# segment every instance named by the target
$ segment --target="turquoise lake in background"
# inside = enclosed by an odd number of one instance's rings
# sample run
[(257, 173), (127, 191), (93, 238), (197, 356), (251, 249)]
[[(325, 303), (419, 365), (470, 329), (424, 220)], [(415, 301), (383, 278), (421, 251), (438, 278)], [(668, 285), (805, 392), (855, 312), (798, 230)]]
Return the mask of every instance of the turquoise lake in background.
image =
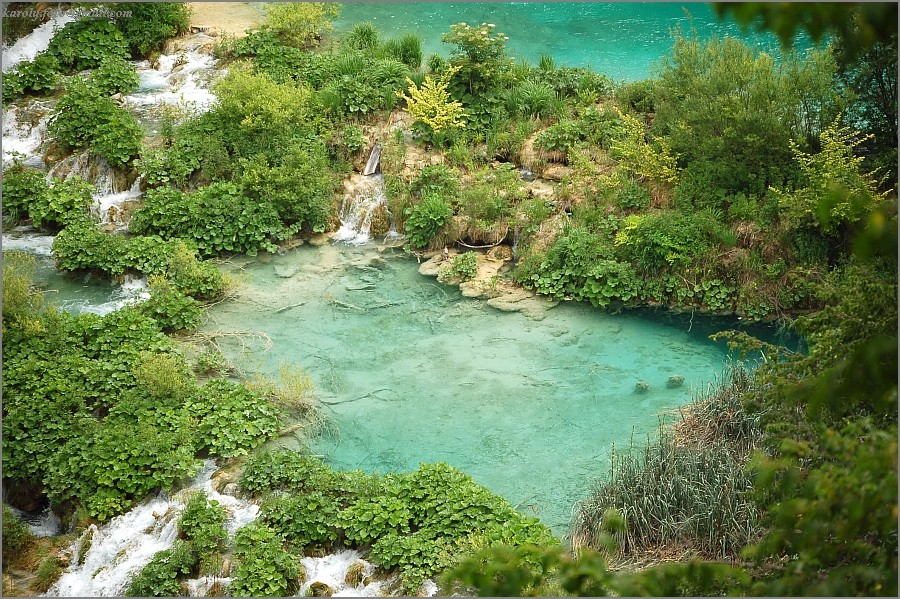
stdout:
[(709, 3), (489, 2), (363, 2), (342, 4), (341, 16), (334, 23), (337, 33), (349, 31), (356, 23), (369, 21), (376, 25), (383, 40), (412, 32), (421, 36), (424, 57), (435, 52), (447, 57), (453, 46), (441, 42), (439, 37), (455, 23), (464, 22), (473, 25), (492, 23), (509, 37), (507, 48), (512, 57), (536, 64), (541, 54), (550, 54), (559, 66), (589, 67), (616, 80), (633, 81), (646, 78), (652, 74), (652, 65), (671, 50), (673, 43), (672, 30), (677, 27), (687, 35), (693, 27), (701, 39), (726, 35), (739, 38), (772, 51), (777, 51), (779, 44), (773, 36), (745, 32), (735, 22), (718, 20)]

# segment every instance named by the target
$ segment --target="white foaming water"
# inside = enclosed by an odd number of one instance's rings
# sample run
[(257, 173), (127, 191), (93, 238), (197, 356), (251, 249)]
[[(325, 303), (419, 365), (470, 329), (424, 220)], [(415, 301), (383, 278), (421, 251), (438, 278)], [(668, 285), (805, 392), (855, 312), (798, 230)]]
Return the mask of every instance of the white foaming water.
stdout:
[[(371, 226), (373, 217), (378, 208), (386, 206), (386, 197), (384, 187), (384, 180), (381, 174), (367, 176), (359, 177), (359, 182), (352, 195), (348, 194), (344, 197), (340, 214), (341, 226), (332, 238), (337, 242), (341, 242), (353, 245), (362, 245), (371, 240)], [(398, 238), (399, 234), (394, 230), (393, 219), (391, 219), (391, 228), (386, 237), (391, 238)]]
[(136, 107), (165, 104), (182, 105), (204, 111), (215, 101), (215, 97), (207, 86), (217, 59), (211, 55), (195, 49), (178, 53), (159, 56), (157, 68), (153, 68), (147, 60), (136, 64), (140, 81), (138, 91), (125, 97), (126, 104)]
[(99, 218), (101, 224), (115, 224), (117, 230), (124, 229), (128, 224), (125, 218), (123, 208), (126, 203), (132, 200), (139, 198), (142, 194), (140, 187), (140, 178), (137, 178), (128, 190), (105, 195), (95, 194), (92, 208), (92, 212)]
[(59, 14), (37, 28), (29, 34), (18, 40), (15, 44), (8, 48), (4, 48), (2, 52), (2, 71), (7, 72), (13, 69), (21, 62), (32, 60), (38, 54), (46, 49), (55, 32), (66, 24), (75, 20), (75, 17), (68, 14)]
[(65, 308), (76, 307), (80, 313), (91, 313), (103, 316), (109, 314), (126, 306), (135, 304), (149, 299), (150, 295), (147, 285), (147, 281), (146, 277), (134, 277), (131, 275), (125, 275), (125, 280), (115, 293), (113, 299), (98, 305), (86, 305), (82, 304), (75, 306), (68, 306), (65, 301), (59, 304)]
[(23, 163), (28, 166), (43, 167), (43, 159), (40, 153), (41, 146), (48, 137), (47, 125), (49, 118), (49, 113), (45, 114), (34, 125), (21, 117), (22, 108), (15, 106), (11, 106), (3, 111), (2, 136), (3, 165), (14, 160), (16, 154), (24, 155)]
[[(94, 530), (90, 547), (82, 558), (74, 560), (71, 566), (47, 592), (47, 596), (122, 596), (131, 580), (152, 558), (157, 552), (171, 548), (177, 537), (177, 521), (191, 493), (202, 491), (225, 507), (229, 519), (225, 527), (231, 532), (256, 518), (259, 506), (213, 491), (210, 478), (217, 468), (212, 460), (206, 460), (203, 467), (189, 486), (171, 498), (163, 496), (137, 507)], [(70, 548), (73, 554), (78, 555), (81, 538)], [(202, 578), (194, 583), (199, 591), (202, 587)], [(209, 586), (215, 581), (210, 577)], [(221, 581), (230, 579), (215, 579)]]
[[(353, 550), (347, 550), (319, 558), (305, 557), (300, 561), (306, 572), (306, 579), (296, 596), (306, 596), (309, 588), (315, 583), (325, 584), (332, 589), (334, 596), (352, 597), (383, 596), (384, 581), (377, 581), (366, 584), (365, 580), (373, 574), (375, 566), (360, 558), (360, 554)], [(361, 583), (354, 586), (349, 586), (346, 581), (347, 571), (357, 562), (361, 563), (364, 569)]]
[(53, 243), (55, 236), (32, 233), (25, 233), (25, 234), (13, 236), (8, 234), (2, 234), (2, 250), (6, 251), (11, 250), (23, 251), (41, 256), (50, 257)]
[(48, 507), (38, 514), (31, 514), (10, 506), (7, 507), (21, 520), (26, 523), (33, 535), (39, 537), (48, 537), (62, 534), (62, 524), (59, 518)]

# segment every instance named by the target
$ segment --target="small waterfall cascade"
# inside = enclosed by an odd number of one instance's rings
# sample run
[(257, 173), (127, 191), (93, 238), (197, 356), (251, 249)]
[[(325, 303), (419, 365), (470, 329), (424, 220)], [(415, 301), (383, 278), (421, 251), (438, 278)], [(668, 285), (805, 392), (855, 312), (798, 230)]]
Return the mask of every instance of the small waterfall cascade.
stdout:
[[(69, 568), (49, 589), (45, 596), (122, 596), (131, 581), (157, 552), (171, 548), (177, 537), (177, 522), (190, 494), (201, 491), (224, 507), (228, 515), (226, 529), (231, 537), (240, 528), (256, 519), (259, 511), (259, 505), (215, 491), (211, 477), (217, 468), (213, 460), (206, 460), (202, 469), (187, 487), (170, 497), (164, 494), (98, 527), (93, 525), (67, 550), (72, 557)], [(322, 557), (305, 557), (300, 560), (306, 572), (306, 579), (297, 596), (304, 596), (312, 584), (328, 585), (336, 596), (382, 596), (389, 580), (371, 580), (376, 567), (361, 558), (358, 551), (347, 550)], [(183, 582), (183, 588), (191, 596), (206, 596), (212, 591), (220, 591), (233, 580), (225, 576), (204, 576)], [(425, 592), (433, 596), (438, 589), (432, 581), (426, 581)]]
[(85, 534), (90, 537), (90, 547), (81, 555), (85, 539), (81, 538), (69, 549), (74, 558), (68, 569), (48, 590), (47, 596), (122, 596), (131, 580), (152, 558), (157, 552), (171, 548), (177, 537), (177, 521), (191, 492), (201, 491), (224, 506), (229, 517), (226, 526), (229, 534), (256, 518), (259, 509), (257, 505), (214, 491), (211, 478), (217, 467), (212, 460), (208, 460), (189, 486), (171, 497), (161, 494), (158, 498), (141, 505), (99, 527), (90, 527)]
[(42, 512), (34, 514), (30, 514), (9, 505), (10, 510), (29, 527), (31, 534), (37, 537), (46, 537), (55, 536), (63, 533), (63, 528), (60, 519), (47, 507)]
[(75, 16), (65, 13), (59, 13), (27, 35), (16, 41), (11, 47), (2, 49), (2, 69), (4, 73), (13, 70), (19, 63), (32, 60), (41, 52), (47, 48), (55, 32), (66, 24), (76, 20)]
[(95, 196), (105, 196), (123, 192), (128, 189), (125, 179), (116, 172), (106, 159), (87, 150), (83, 150), (65, 158), (53, 166), (48, 173), (48, 179), (67, 180), (77, 176), (95, 186)]
[(28, 107), (12, 105), (4, 109), (2, 127), (2, 159), (5, 166), (13, 161), (17, 155), (25, 155), (19, 157), (26, 166), (44, 168), (44, 163), (41, 148), (49, 138), (47, 127), (50, 116), (47, 102), (33, 101)]
[(136, 68), (139, 78), (139, 89), (124, 98), (125, 104), (133, 111), (140, 113), (163, 104), (180, 106), (185, 108), (203, 110), (208, 108), (215, 100), (214, 94), (208, 89), (211, 78), (225, 72), (221, 69), (215, 70), (216, 59), (210, 51), (215, 38), (203, 34), (198, 34), (177, 42), (183, 47), (179, 49), (171, 49), (152, 63), (146, 60), (136, 63)]
[(380, 162), (381, 146), (376, 144), (371, 152), (362, 175), (354, 174), (345, 183), (345, 194), (340, 213), (341, 227), (333, 237), (335, 241), (355, 245), (366, 244), (371, 238), (383, 236), (387, 239), (398, 239), (403, 237), (396, 231), (394, 220), (388, 209), (383, 177), (380, 171)]

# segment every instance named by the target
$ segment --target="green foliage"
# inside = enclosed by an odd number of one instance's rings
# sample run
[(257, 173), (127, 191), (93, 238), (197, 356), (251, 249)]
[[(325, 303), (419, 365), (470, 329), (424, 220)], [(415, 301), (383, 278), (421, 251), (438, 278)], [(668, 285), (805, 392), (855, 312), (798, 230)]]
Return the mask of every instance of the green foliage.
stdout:
[(243, 164), (242, 186), (245, 196), (260, 203), (269, 203), (276, 209), (282, 222), (286, 224), (303, 225), (316, 232), (324, 231), (329, 222), (333, 209), (333, 196), (337, 178), (332, 170), (324, 145), (320, 143), (295, 143), (289, 147), (278, 165), (270, 165), (260, 156)]
[(233, 581), (228, 587), (233, 596), (287, 596), (296, 591), (301, 571), (296, 558), (283, 549), (281, 541), (272, 529), (262, 523), (251, 523), (238, 530), (234, 542), (234, 553), (237, 563), (232, 572)]
[(93, 202), (92, 194), (94, 186), (83, 181), (76, 176), (64, 181), (55, 181), (52, 186), (42, 193), (32, 196), (27, 211), (34, 227), (54, 230), (74, 225), (83, 225), (91, 220), (89, 208)]
[(191, 193), (183, 193), (173, 189), (161, 188), (150, 190), (145, 194), (143, 207), (136, 211), (129, 225), (130, 232), (142, 234), (157, 234), (165, 238), (183, 238), (195, 243), (201, 255), (210, 256), (223, 251), (243, 252), (255, 256), (259, 249), (276, 250), (271, 241), (282, 229), (277, 213), (271, 204), (258, 202), (242, 194), (237, 184), (220, 181)]
[(87, 17), (67, 24), (52, 37), (46, 52), (56, 59), (61, 66), (71, 72), (97, 68), (107, 61), (129, 58), (128, 46), (122, 33), (114, 24), (107, 20)]
[[(443, 34), (440, 41), (457, 46), (451, 52), (450, 66), (459, 68), (453, 78), (455, 82), (460, 84), (465, 92), (474, 97), (487, 90), (493, 88), (509, 68), (509, 60), (506, 55), (506, 42), (509, 38), (502, 33), (496, 31), (492, 24), (482, 23), (480, 27), (473, 27), (465, 23), (458, 23), (451, 26), (451, 31)], [(460, 97), (466, 102), (467, 97)]]
[(24, 94), (49, 95), (56, 91), (59, 85), (59, 75), (60, 65), (56, 58), (46, 52), (41, 52), (33, 60), (19, 63), (14, 70), (4, 75), (3, 88), (3, 102), (9, 102)]
[(422, 248), (428, 246), (440, 230), (449, 220), (453, 212), (452, 208), (445, 198), (438, 195), (427, 195), (418, 203), (408, 209), (405, 225), (405, 233), (409, 245), (414, 248)]
[(107, 96), (119, 93), (128, 94), (138, 89), (139, 78), (133, 65), (124, 59), (116, 58), (103, 62), (98, 68), (94, 70), (90, 78), (90, 84), (96, 88), (100, 94)]
[(125, 592), (125, 596), (132, 597), (168, 597), (179, 596), (182, 591), (179, 577), (191, 573), (197, 561), (197, 557), (190, 544), (180, 539), (173, 544), (172, 549), (157, 552), (150, 561), (131, 581)]
[(464, 281), (468, 281), (474, 278), (477, 274), (477, 254), (474, 252), (465, 252), (465, 253), (454, 256), (449, 267), (449, 273), (451, 277)]
[(195, 328), (201, 324), (204, 312), (198, 301), (176, 289), (163, 276), (155, 275), (149, 280), (150, 298), (140, 303), (137, 309), (142, 313), (156, 320), (162, 330), (166, 332), (171, 332)]
[(416, 472), (381, 477), (354, 472), (334, 472), (318, 459), (286, 451), (252, 455), (247, 461), (241, 485), (252, 493), (273, 492), (262, 505), (259, 522), (273, 531), (288, 544), (289, 550), (316, 549), (328, 550), (339, 540), (351, 547), (372, 547), (368, 559), (385, 570), (395, 570), (401, 575), (404, 592), (415, 595), (424, 580), (454, 565), (464, 555), (480, 547), (503, 543), (554, 546), (559, 542), (535, 519), (517, 514), (509, 503), (479, 486), (469, 477), (445, 464), (423, 464)]
[(646, 114), (655, 112), (656, 81), (650, 79), (637, 81), (623, 84), (616, 89), (616, 100), (619, 105), (638, 113)]
[(510, 114), (531, 117), (543, 118), (549, 115), (556, 93), (548, 84), (525, 81), (510, 89), (506, 93), (506, 106)]
[(388, 43), (394, 40), (388, 40), (382, 47), (382, 51), (385, 55), (390, 56), (414, 70), (418, 69), (422, 62), (423, 56), (421, 46), (421, 40), (419, 36), (413, 33), (407, 33), (400, 37), (396, 42), (396, 49), (393, 51), (389, 50), (390, 46)]
[(854, 148), (863, 142), (850, 128), (841, 126), (837, 118), (820, 136), (821, 152), (811, 155), (804, 152), (795, 144), (791, 146), (804, 178), (802, 186), (793, 193), (773, 190), (775, 198), (781, 205), (784, 217), (793, 228), (817, 228), (826, 234), (832, 234), (859, 221), (877, 207), (883, 196), (876, 191), (876, 183), (871, 176), (861, 172), (860, 167), (863, 159), (854, 155)]
[(227, 457), (246, 454), (250, 450), (276, 435), (279, 429), (279, 413), (266, 398), (240, 385), (221, 379), (215, 379), (206, 383), (190, 401), (188, 410), (197, 421), (198, 445), (212, 455)]
[(460, 102), (452, 99), (448, 89), (450, 79), (459, 67), (451, 67), (437, 81), (427, 74), (420, 88), (413, 80), (407, 78), (409, 96), (400, 92), (396, 92), (397, 96), (405, 100), (407, 104), (407, 109), (420, 122), (426, 127), (435, 143), (440, 139), (434, 136), (447, 130), (452, 131), (463, 127), (466, 115)]
[(546, 151), (553, 152), (559, 152), (565, 156), (570, 150), (583, 140), (583, 131), (581, 126), (577, 123), (569, 121), (564, 121), (551, 126), (540, 133), (535, 139), (535, 146)]
[(686, 267), (719, 245), (733, 243), (728, 230), (718, 222), (714, 215), (707, 212), (685, 213), (671, 212), (627, 216), (615, 237), (615, 244), (619, 256), (632, 261), (644, 271), (657, 271), (671, 267)]
[(190, 10), (186, 3), (176, 2), (148, 2), (140, 3), (124, 2), (113, 5), (109, 10), (116, 11), (127, 11), (131, 15), (118, 21), (117, 26), (121, 30), (133, 56), (138, 57), (144, 57), (155, 51), (161, 50), (164, 40), (188, 31), (190, 21)]
[(227, 518), (226, 509), (215, 500), (209, 500), (204, 493), (200, 492), (192, 495), (186, 504), (178, 523), (179, 536), (187, 541), (195, 552), (200, 560), (224, 549), (225, 544), (229, 538), (224, 526)]
[(25, 547), (32, 537), (30, 530), (27, 524), (18, 518), (12, 511), (6, 503), (2, 504), (2, 553), (4, 566)]
[(539, 292), (556, 298), (571, 297), (577, 300), (587, 300), (597, 307), (605, 308), (614, 303), (626, 303), (637, 298), (639, 280), (632, 265), (614, 260), (612, 249), (605, 237), (592, 233), (581, 227), (571, 227), (557, 239), (534, 270), (530, 268), (519, 274), (519, 280)]
[(67, 86), (65, 95), (60, 99), (55, 108), (48, 127), (50, 133), (67, 146), (73, 148), (87, 147), (105, 158), (114, 166), (124, 166), (140, 152), (141, 129), (135, 118), (126, 110), (120, 107), (111, 99), (103, 96), (101, 92), (92, 85), (76, 79)]
[(375, 50), (378, 46), (378, 41), (379, 33), (376, 26), (370, 22), (364, 22), (355, 24), (351, 31), (343, 39), (344, 43), (349, 47), (356, 50)]
[(3, 169), (2, 180), (3, 195), (2, 199), (4, 224), (14, 225), (22, 221), (27, 215), (32, 203), (40, 204), (47, 203), (44, 197), (49, 191), (49, 185), (41, 171), (25, 167), (20, 161), (15, 161), (12, 165)]
[(338, 515), (340, 508), (336, 498), (314, 491), (303, 495), (277, 495), (267, 500), (261, 507), (260, 522), (278, 533), (295, 551), (302, 552), (316, 548), (327, 547), (338, 539), (339, 529)]
[(332, 21), (340, 15), (340, 5), (336, 3), (304, 2), (302, 3), (271, 3), (267, 5), (267, 17), (264, 25), (280, 36), (287, 44), (299, 48), (307, 48), (317, 44), (321, 33), (325, 31), (331, 31), (333, 27)]

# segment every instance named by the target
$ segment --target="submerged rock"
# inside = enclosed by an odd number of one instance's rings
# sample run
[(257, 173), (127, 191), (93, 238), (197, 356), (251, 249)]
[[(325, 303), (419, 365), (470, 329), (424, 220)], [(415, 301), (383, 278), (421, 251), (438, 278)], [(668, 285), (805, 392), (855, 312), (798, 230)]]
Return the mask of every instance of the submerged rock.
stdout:
[(366, 566), (363, 562), (358, 560), (349, 567), (344, 578), (345, 583), (350, 587), (357, 587), (361, 585), (366, 575)]
[(671, 375), (667, 380), (666, 384), (667, 388), (677, 388), (682, 386), (685, 380), (684, 376), (678, 375)]
[(307, 590), (307, 596), (314, 597), (332, 597), (335, 591), (327, 584), (320, 582), (313, 582)]
[(634, 392), (637, 394), (644, 394), (650, 391), (650, 384), (645, 381), (640, 381), (635, 384)]

